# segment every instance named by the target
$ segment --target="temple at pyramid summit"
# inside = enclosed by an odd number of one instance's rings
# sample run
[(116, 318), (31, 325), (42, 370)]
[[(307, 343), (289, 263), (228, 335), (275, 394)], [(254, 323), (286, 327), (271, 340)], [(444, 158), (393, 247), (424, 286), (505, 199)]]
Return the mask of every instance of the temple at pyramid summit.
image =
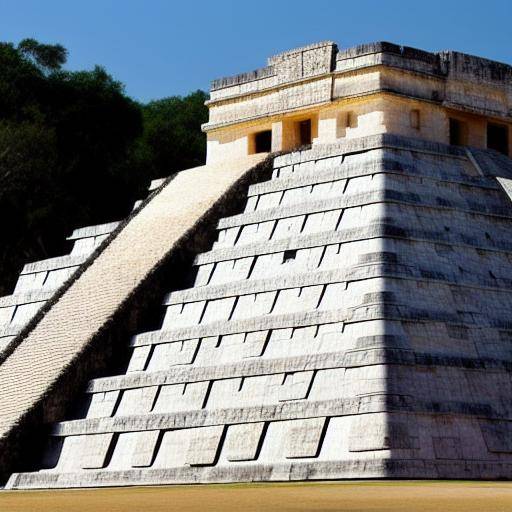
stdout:
[(328, 41), (270, 56), (265, 68), (212, 81), (208, 108), (206, 164), (156, 182), (126, 220), (78, 229), (70, 237), (74, 244), (70, 254), (25, 265), (13, 294), (0, 300), (0, 479), (10, 489), (230, 482), (345, 479), (512, 479), (512, 70), (510, 65), (452, 51), (433, 53), (383, 42), (343, 49)]

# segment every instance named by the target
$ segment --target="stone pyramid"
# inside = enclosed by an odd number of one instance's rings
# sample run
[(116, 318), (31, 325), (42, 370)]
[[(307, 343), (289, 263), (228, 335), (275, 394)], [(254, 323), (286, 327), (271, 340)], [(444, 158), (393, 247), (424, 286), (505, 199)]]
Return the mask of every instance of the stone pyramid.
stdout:
[[(8, 488), (43, 488), (122, 485), (360, 478), (512, 478), (512, 203), (512, 161), (503, 154), (503, 137), (495, 139), (489, 126), (508, 127), (512, 69), (504, 65), (452, 52), (433, 54), (382, 43), (340, 51), (331, 43), (321, 43), (272, 57), (265, 69), (213, 82), (210, 109), (208, 161), (206, 167), (183, 172), (159, 188), (75, 280), (0, 366), (0, 399), (4, 460), (13, 473)], [(128, 336), (118, 312), (133, 308), (132, 294), (141, 302), (163, 303), (158, 328), (147, 330), (140, 318), (135, 324), (136, 335)], [(34, 383), (23, 378), (38, 365), (26, 361), (47, 342), (51, 351)], [(100, 370), (93, 363), (110, 350), (107, 342), (118, 345), (116, 354), (129, 354)], [(194, 277), (189, 287), (169, 286), (158, 271)], [(23, 447), (30, 435), (46, 446), (29, 457)], [(74, 311), (97, 307), (97, 311), (81, 323)], [(184, 240), (198, 239), (188, 251), (182, 252)], [(58, 323), (68, 315), (73, 326)], [(48, 435), (40, 428), (52, 422)], [(277, 152), (260, 163), (269, 150)]]

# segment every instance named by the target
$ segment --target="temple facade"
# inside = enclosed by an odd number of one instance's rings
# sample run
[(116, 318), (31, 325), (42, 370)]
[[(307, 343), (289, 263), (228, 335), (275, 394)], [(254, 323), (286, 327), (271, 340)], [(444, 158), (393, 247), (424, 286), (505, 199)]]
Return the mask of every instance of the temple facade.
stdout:
[(387, 43), (375, 43), (339, 51), (333, 42), (324, 42), (280, 54), (268, 59), (268, 66), (255, 71), (213, 81), (209, 103), (210, 119), (204, 127), (208, 137), (208, 161), (235, 158), (261, 150), (288, 151), (307, 145), (323, 145), (386, 133), (446, 144), (495, 149), (509, 155), (512, 140), (509, 128), (512, 111), (511, 81), (512, 70), (510, 66), (452, 51), (432, 53)]

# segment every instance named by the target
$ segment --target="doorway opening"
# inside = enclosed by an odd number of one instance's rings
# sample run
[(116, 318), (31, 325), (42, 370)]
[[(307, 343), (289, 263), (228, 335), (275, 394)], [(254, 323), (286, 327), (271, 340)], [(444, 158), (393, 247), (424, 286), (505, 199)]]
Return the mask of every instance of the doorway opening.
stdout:
[(509, 146), (508, 141), (509, 135), (508, 130), (508, 126), (498, 124), (488, 123), (487, 128), (487, 148), (495, 150), (508, 156), (509, 152)]
[(449, 122), (449, 136), (450, 144), (459, 146), (467, 144), (467, 124), (464, 122), (450, 117)]
[(272, 130), (266, 130), (264, 131), (258, 132), (254, 134), (254, 153), (260, 153), (271, 152), (272, 138)]
[(311, 145), (312, 141), (311, 119), (306, 119), (308, 120), (299, 121), (298, 124), (299, 136), (299, 140), (300, 146), (306, 146)]

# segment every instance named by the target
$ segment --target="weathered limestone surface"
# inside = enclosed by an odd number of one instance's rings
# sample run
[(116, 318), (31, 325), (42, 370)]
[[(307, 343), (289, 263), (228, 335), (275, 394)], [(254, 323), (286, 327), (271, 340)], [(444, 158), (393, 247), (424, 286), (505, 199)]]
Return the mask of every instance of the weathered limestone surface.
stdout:
[(53, 424), (46, 462), (36, 472), (14, 474), (7, 485), (12, 488), (63, 487), (139, 484), (349, 478), (512, 478), (512, 408), (511, 404), (512, 326), (509, 315), (512, 307), (512, 208), (506, 186), (512, 178), (512, 161), (491, 152), (464, 149), (408, 138), (386, 135), (323, 146), (275, 157), (273, 179), (250, 186), (244, 212), (218, 221), (218, 237), (210, 251), (197, 256), (195, 287), (172, 291), (164, 298), (165, 313), (159, 330), (139, 333), (128, 341), (133, 351), (125, 373), (91, 380), (84, 396), (84, 413)]
[(4, 359), (3, 354), (15, 337), (49, 299), (53, 296), (55, 292), (80, 266), (96, 249), (116, 227), (119, 223), (110, 223), (77, 229), (67, 239), (74, 242), (70, 254), (26, 264), (20, 274), (12, 295), (0, 297), (0, 359)]
[[(28, 334), (0, 367), (0, 456), (5, 470), (7, 457), (15, 451), (11, 444), (26, 416), (44, 405), (47, 396), (59, 382), (60, 378), (83, 358), (95, 339), (118, 310), (168, 255), (179, 248), (220, 199), (232, 189), (263, 156), (257, 155), (228, 165), (206, 166), (184, 171), (171, 181), (142, 208), (137, 211), (134, 216), (65, 292)], [(104, 438), (100, 437), (102, 446), (108, 446)], [(199, 181), (202, 185), (201, 190), (196, 189)], [(93, 449), (88, 445), (87, 452)]]
[[(0, 363), (12, 352), (12, 345), (16, 343), (15, 339), (40, 310), (55, 294), (62, 286), (98, 248), (108, 237), (115, 230), (120, 226), (120, 222), (111, 222), (75, 229), (67, 239), (74, 244), (69, 254), (26, 264), (21, 271), (12, 294), (8, 296), (0, 297)], [(151, 182), (148, 191), (153, 192), (165, 183), (165, 179), (158, 179)], [(137, 209), (143, 201), (141, 200), (135, 203), (133, 210)]]
[[(448, 144), (450, 129), (449, 117), (453, 117), (467, 124), (463, 145), (487, 148), (487, 117), (500, 124), (512, 122), (512, 66), (482, 58), (451, 51), (433, 53), (385, 42), (370, 43), (340, 50), (333, 42), (325, 42), (289, 51), (270, 58), (267, 67), (255, 71), (213, 81), (209, 103), (210, 116), (203, 128), (207, 133), (209, 161), (217, 161), (253, 152), (253, 133), (265, 130), (272, 131), (272, 151), (288, 151), (297, 146), (296, 123), (307, 118), (312, 119), (312, 145), (323, 145), (338, 141), (385, 133), (391, 133)], [(512, 132), (508, 131), (509, 147), (512, 147)], [(411, 124), (412, 112), (417, 121)]]

